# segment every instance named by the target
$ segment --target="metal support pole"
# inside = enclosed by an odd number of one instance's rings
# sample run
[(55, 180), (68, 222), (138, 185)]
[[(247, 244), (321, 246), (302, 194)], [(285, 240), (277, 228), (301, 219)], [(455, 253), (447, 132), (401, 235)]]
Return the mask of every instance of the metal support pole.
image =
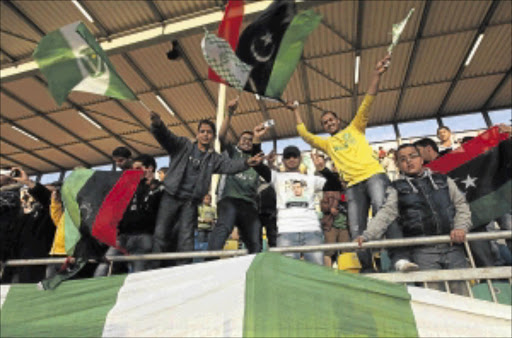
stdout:
[(489, 129), (492, 125), (492, 122), (488, 113), (489, 112), (485, 110), (481, 112), (483, 113), (482, 114), (486, 124)]
[(397, 144), (399, 147), (402, 143), (402, 139), (401, 136), (397, 123), (393, 123), (393, 127), (395, 132)]
[[(217, 132), (216, 130), (217, 137), (215, 141), (215, 151), (220, 152), (221, 148), (220, 143), (218, 137), (220, 129), (225, 117), (226, 93), (228, 87), (224, 84), (219, 84), (218, 101), (217, 105), (216, 126)], [(211, 189), (212, 205), (216, 207), (216, 192), (220, 176), (216, 174), (212, 176)]]

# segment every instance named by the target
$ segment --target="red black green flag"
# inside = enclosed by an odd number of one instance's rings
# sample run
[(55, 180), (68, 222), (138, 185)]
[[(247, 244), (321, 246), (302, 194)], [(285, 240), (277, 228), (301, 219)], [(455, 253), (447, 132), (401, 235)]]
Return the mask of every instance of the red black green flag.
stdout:
[(507, 133), (500, 133), (498, 127), (493, 127), (475, 138), (465, 143), (459, 148), (425, 166), (435, 171), (446, 174), (454, 180), (460, 189), (465, 195), (471, 209), (472, 215), (473, 229), (486, 224), (511, 211), (512, 196), (512, 141)]

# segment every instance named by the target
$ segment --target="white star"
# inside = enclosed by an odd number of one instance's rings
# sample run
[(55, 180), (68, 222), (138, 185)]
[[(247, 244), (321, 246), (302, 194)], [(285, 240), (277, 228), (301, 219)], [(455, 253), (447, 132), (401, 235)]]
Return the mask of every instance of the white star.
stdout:
[(261, 39), (264, 42), (265, 46), (266, 46), (271, 43), (272, 43), (272, 34), (269, 32), (268, 31), (265, 35), (261, 36), (260, 40)]
[(460, 182), (463, 183), (465, 186), (466, 191), (469, 187), (475, 187), (476, 189), (476, 186), (475, 181), (477, 180), (476, 176), (475, 178), (473, 178), (468, 174), (466, 179)]

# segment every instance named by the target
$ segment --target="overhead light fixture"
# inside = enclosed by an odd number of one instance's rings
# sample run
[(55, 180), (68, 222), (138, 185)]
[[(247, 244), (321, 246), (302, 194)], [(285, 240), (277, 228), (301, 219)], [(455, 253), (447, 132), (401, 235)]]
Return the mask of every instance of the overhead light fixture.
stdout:
[(175, 114), (172, 110), (162, 98), (160, 95), (156, 95), (157, 100), (158, 100), (165, 109), (173, 116), (175, 116)]
[(358, 84), (359, 78), (359, 73), (360, 59), (360, 55), (356, 56), (355, 65), (355, 78), (354, 80), (355, 84)]
[(71, 2), (75, 5), (86, 18), (92, 23), (94, 22), (93, 18), (92, 17), (85, 9), (77, 0), (72, 0)]
[(11, 126), (13, 129), (26, 136), (36, 141), (39, 141), (39, 139), (33, 135), (22, 129), (15, 126)]
[(468, 66), (470, 63), (484, 36), (484, 34), (480, 34), (477, 39), (474, 45), (473, 46), (471, 51), (465, 63), (465, 66)]
[(80, 111), (78, 111), (78, 113), (79, 115), (97, 128), (100, 129), (102, 129), (102, 127), (97, 123), (93, 120), (87, 115), (84, 113)]

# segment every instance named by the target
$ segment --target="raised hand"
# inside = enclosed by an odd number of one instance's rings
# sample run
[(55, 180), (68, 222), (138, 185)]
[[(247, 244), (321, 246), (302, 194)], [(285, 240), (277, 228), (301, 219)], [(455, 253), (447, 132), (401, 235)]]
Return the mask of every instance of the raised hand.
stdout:
[(253, 167), (259, 165), (263, 160), (265, 156), (263, 152), (260, 152), (254, 156), (247, 159), (246, 162), (249, 166)]
[(151, 123), (155, 125), (163, 124), (163, 122), (160, 117), (156, 112), (152, 111), (151, 111), (150, 115)]
[(236, 97), (236, 98), (229, 101), (228, 104), (228, 111), (231, 116), (236, 110), (238, 106), (239, 98), (239, 96)]
[(391, 57), (390, 53), (381, 60), (376, 64), (375, 69), (375, 73), (379, 75), (380, 75), (387, 71), (388, 68), (390, 63)]
[(254, 137), (258, 139), (258, 140), (265, 134), (268, 129), (268, 127), (265, 127), (263, 123), (261, 123), (254, 127), (253, 131)]
[(316, 153), (312, 152), (311, 153), (311, 157), (313, 161), (313, 165), (314, 164), (317, 171), (322, 171), (325, 167), (325, 160), (322, 156), (318, 156)]

